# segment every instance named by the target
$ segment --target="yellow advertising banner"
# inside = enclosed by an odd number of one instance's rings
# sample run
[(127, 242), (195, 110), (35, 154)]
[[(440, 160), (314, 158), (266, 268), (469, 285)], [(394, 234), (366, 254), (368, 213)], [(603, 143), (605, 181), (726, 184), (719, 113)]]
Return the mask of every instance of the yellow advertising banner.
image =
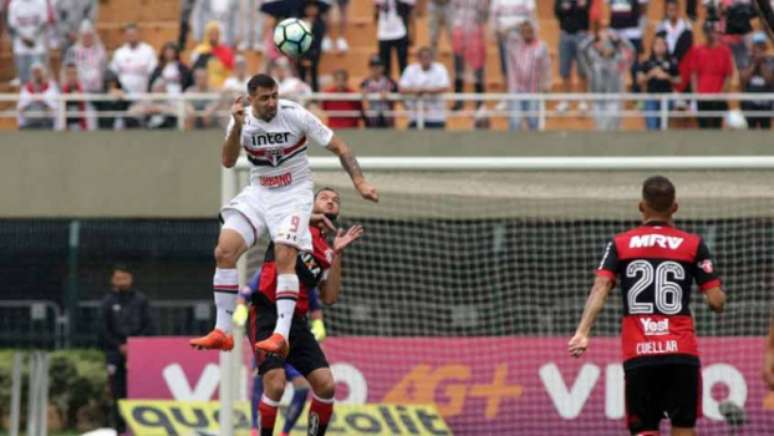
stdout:
[[(355, 405), (349, 404), (336, 404), (327, 433), (331, 435), (451, 435), (451, 432), (434, 405), (412, 405), (376, 404)], [(218, 435), (219, 402), (155, 400), (121, 400), (119, 405), (122, 414), (134, 434), (145, 436), (178, 435), (182, 436), (197, 435)], [(248, 402), (235, 403), (235, 425), (237, 435), (249, 435), (251, 417)], [(293, 430), (299, 434), (305, 434), (307, 414), (305, 410)], [(274, 428), (278, 431), (283, 425), (284, 410), (281, 410)]]

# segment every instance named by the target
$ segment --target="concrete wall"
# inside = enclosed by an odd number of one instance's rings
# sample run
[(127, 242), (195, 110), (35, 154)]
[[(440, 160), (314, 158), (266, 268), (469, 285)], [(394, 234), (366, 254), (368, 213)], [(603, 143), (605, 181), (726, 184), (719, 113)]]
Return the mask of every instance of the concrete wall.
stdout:
[[(172, 132), (137, 132), (58, 133), (54, 132), (4, 132), (0, 137), (0, 172), (3, 181), (0, 199), (0, 217), (212, 217), (220, 203), (220, 146), (223, 136), (222, 131)], [(769, 132), (722, 132), (626, 133), (612, 134), (551, 132), (534, 134), (491, 132), (422, 132), (357, 130), (341, 133), (361, 156), (474, 156), (647, 155), (774, 155), (774, 136)], [(316, 147), (311, 154), (324, 156), (328, 152)]]

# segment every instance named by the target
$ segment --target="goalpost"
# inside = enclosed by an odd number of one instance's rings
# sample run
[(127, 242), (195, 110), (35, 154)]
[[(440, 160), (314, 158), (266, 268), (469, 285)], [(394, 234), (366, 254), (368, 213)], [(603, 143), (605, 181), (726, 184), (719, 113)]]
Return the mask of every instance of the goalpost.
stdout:
[[(366, 236), (346, 252), (343, 291), (339, 303), (324, 310), (330, 338), (325, 347), (332, 363), (344, 362), (362, 372), (369, 402), (434, 402), (452, 432), (543, 434), (548, 430), (617, 435), (625, 429), (618, 338), (622, 302), (616, 288), (595, 327), (589, 354), (581, 360), (567, 358), (565, 345), (574, 330), (605, 243), (614, 234), (637, 224), (641, 183), (648, 175), (663, 174), (675, 181), (680, 208), (676, 216), (678, 227), (701, 234), (716, 255), (717, 266), (730, 297), (726, 313), (716, 317), (706, 309), (697, 291), (692, 306), (703, 360), (705, 392), (702, 400), (705, 416), (698, 425), (703, 434), (727, 434), (730, 424), (754, 434), (774, 433), (774, 398), (767, 398), (759, 374), (774, 284), (774, 156), (694, 157), (489, 157), (359, 158), (360, 164), (381, 195), (378, 205), (361, 200), (335, 157), (311, 158), (316, 185), (337, 188), (342, 198), (341, 227), (363, 223)], [(221, 429), (231, 429), (232, 404), (239, 389), (242, 362), (229, 353), (222, 358)], [(235, 170), (223, 170), (223, 203), (231, 199), (247, 181), (248, 163), (241, 157)], [(240, 266), (240, 282), (260, 264), (266, 240), (250, 251)], [(495, 399), (483, 382), (520, 387)], [(725, 418), (729, 410), (742, 410), (744, 420)], [(367, 360), (368, 355), (385, 356), (382, 362)]]

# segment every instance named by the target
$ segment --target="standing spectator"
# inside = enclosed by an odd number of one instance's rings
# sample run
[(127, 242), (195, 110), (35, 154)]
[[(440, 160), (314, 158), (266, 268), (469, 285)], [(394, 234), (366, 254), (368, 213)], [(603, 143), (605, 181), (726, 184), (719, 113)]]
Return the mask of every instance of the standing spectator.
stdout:
[(610, 7), (609, 27), (613, 30), (621, 37), (629, 41), (634, 50), (631, 61), (630, 72), (632, 87), (632, 92), (639, 92), (639, 87), (636, 80), (636, 75), (639, 68), (639, 58), (643, 49), (643, 30), (641, 26), (641, 18), (647, 9), (647, 4), (648, 0), (608, 0)]
[[(349, 45), (346, 38), (346, 34), (348, 26), (348, 10), (349, 0), (332, 0), (337, 5), (338, 15), (338, 20), (336, 44), (336, 51), (341, 54), (343, 54), (349, 51)], [(333, 43), (331, 37), (325, 36), (322, 42), (322, 50), (325, 52), (329, 52), (333, 50)], [(326, 27), (332, 27), (329, 20)], [(327, 15), (328, 19), (331, 15), (330, 13)]]
[[(763, 32), (757, 32), (752, 37), (751, 63), (739, 72), (743, 93), (774, 93), (774, 59), (767, 54), (767, 35)], [(774, 102), (770, 100), (749, 100), (741, 102), (742, 111), (774, 111)], [(771, 116), (757, 116), (753, 114), (746, 115), (748, 127), (752, 129), (771, 129)]]
[[(66, 112), (65, 125), (63, 126), (66, 130), (83, 131), (93, 130), (95, 127), (95, 116), (93, 108), (89, 102), (85, 101), (67, 101), (65, 108)], [(66, 63), (63, 69), (63, 77), (61, 83), (61, 90), (62, 94), (83, 94), (85, 91), (78, 75), (78, 67), (73, 63)]]
[(151, 74), (149, 80), (149, 87), (148, 91), (150, 92), (150, 87), (158, 78), (162, 79), (165, 86), (164, 92), (171, 95), (179, 95), (186, 89), (192, 85), (193, 81), (192, 75), (190, 70), (180, 59), (180, 54), (175, 43), (169, 42), (162, 47), (159, 55), (158, 64)]
[(750, 0), (720, 0), (720, 7), (721, 25), (724, 30), (721, 41), (731, 49), (736, 68), (740, 70), (746, 67), (750, 60), (750, 56), (748, 48), (748, 40), (753, 31), (751, 20), (757, 16), (757, 12)]
[(220, 23), (213, 21), (208, 23), (206, 27), (205, 38), (194, 50), (192, 54), (192, 69), (203, 68), (207, 71), (209, 76), (208, 81), (210, 86), (216, 89), (220, 89), (226, 79), (230, 76), (234, 66), (234, 54), (232, 49), (221, 42), (221, 38)]
[(119, 434), (126, 431), (126, 426), (118, 410), (118, 401), (127, 397), (126, 361), (127, 357), (127, 338), (134, 336), (145, 336), (152, 335), (155, 331), (147, 298), (140, 292), (133, 288), (133, 275), (125, 265), (116, 265), (113, 269), (111, 280), (111, 290), (103, 299), (101, 303), (101, 339), (106, 358), (107, 370), (110, 388), (113, 399), (112, 412), (115, 428)]
[(18, 117), (17, 121), (20, 129), (54, 129), (57, 117), (58, 101), (60, 94), (55, 82), (49, 79), (45, 66), (41, 63), (35, 63), (30, 67), (31, 73), (31, 77), (29, 81), (22, 86), (17, 106)]
[(413, 7), (416, 0), (374, 0), (375, 6), (374, 18), (377, 24), (377, 33), (379, 53), (387, 76), (392, 78), (392, 52), (395, 51), (399, 68), (398, 76), (402, 75), (407, 66), (408, 56), (408, 49), (415, 34), (414, 26)]
[(240, 9), (239, 0), (196, 0), (196, 6), (193, 10), (193, 35), (195, 40), (201, 40), (206, 37), (209, 30), (209, 23), (214, 22), (219, 23), (222, 33), (221, 38), (224, 44), (233, 47), (237, 45), (237, 39), (238, 21)]
[(78, 70), (78, 77), (85, 93), (100, 93), (103, 89), (104, 76), (107, 65), (107, 54), (103, 45), (96, 33), (92, 24), (88, 21), (82, 21), (79, 31), (77, 42), (69, 48), (64, 57), (64, 62), (75, 64)]
[[(366, 127), (373, 128), (390, 128), (394, 126), (394, 117), (391, 113), (394, 109), (394, 102), (388, 99), (387, 94), (398, 93), (398, 85), (391, 79), (384, 74), (384, 68), (378, 55), (373, 55), (369, 61), (369, 75), (361, 84), (360, 88), (364, 96), (363, 103)], [(372, 98), (366, 97), (370, 94), (379, 94), (380, 98)]]
[(490, 27), (495, 34), (498, 46), (499, 59), (502, 77), (507, 81), (507, 53), (506, 46), (510, 37), (519, 34), (519, 28), (522, 23), (528, 20), (536, 24), (536, 5), (535, 0), (492, 0), (490, 10)]
[(247, 93), (247, 83), (251, 76), (248, 74), (246, 58), (241, 54), (235, 56), (235, 65), (234, 74), (227, 79), (226, 80), (223, 85), (223, 91), (231, 94), (238, 95), (242, 94), (243, 95)]
[[(705, 22), (703, 28), (706, 44), (697, 46), (691, 51), (688, 71), (690, 75), (693, 91), (699, 94), (716, 94), (724, 92), (728, 87), (730, 79), (733, 73), (732, 56), (730, 49), (720, 42), (720, 36), (715, 22)], [(724, 112), (728, 110), (728, 106), (725, 100), (699, 100), (697, 104), (699, 112)], [(700, 128), (721, 128), (723, 119), (722, 115), (700, 116), (698, 120)]]
[(124, 29), (125, 44), (118, 48), (114, 53), (109, 68), (116, 75), (123, 87), (124, 91), (130, 95), (144, 93), (147, 91), (149, 78), (157, 64), (156, 54), (153, 48), (140, 40), (138, 27), (133, 23), (129, 23)]
[(63, 53), (66, 53), (70, 47), (76, 43), (80, 27), (84, 21), (88, 21), (92, 23), (96, 23), (98, 7), (97, 0), (55, 0), (54, 11), (56, 18), (57, 38), (60, 42), (60, 48)]
[(13, 40), (13, 53), (17, 77), (16, 84), (25, 84), (31, 79), (31, 66), (36, 63), (46, 65), (46, 51), (45, 34), (48, 24), (49, 15), (46, 0), (11, 0), (8, 6), (8, 24)]
[[(454, 13), (452, 36), (452, 44), (454, 56), (454, 93), (461, 93), (464, 88), (465, 67), (466, 63), (472, 70), (474, 78), (474, 89), (476, 94), (482, 94), (485, 89), (484, 67), (486, 62), (486, 47), (485, 24), (488, 19), (489, 2), (478, 0), (450, 0)], [(462, 101), (456, 101), (452, 110), (460, 110), (464, 105)], [(476, 106), (481, 106), (482, 102), (479, 101)]]
[[(561, 92), (566, 93), (572, 92), (572, 68), (575, 63), (577, 75), (581, 80), (585, 79), (585, 70), (579, 67), (579, 46), (588, 36), (589, 26), (590, 0), (555, 0), (554, 13), (559, 21), (560, 33), (558, 50), (559, 54), (559, 74), (561, 78)], [(567, 101), (561, 101), (555, 109), (560, 112), (565, 112), (570, 108)], [(586, 102), (580, 101), (578, 111), (588, 111)]]
[(438, 45), (442, 31), (445, 30), (449, 44), (451, 45), (452, 37), (453, 10), (451, 4), (451, 0), (430, 0), (427, 7), (430, 33), (430, 46), (435, 54), (437, 54)]
[(319, 0), (305, 0), (303, 18), (309, 26), (312, 32), (313, 39), (309, 49), (300, 60), (298, 66), (298, 72), (300, 79), (309, 84), (314, 92), (319, 92), (319, 66), (322, 53), (322, 49), (321, 44), (326, 32), (326, 25), (325, 21), (321, 15)]
[(265, 18), (264, 14), (260, 13), (260, 7), (263, 0), (240, 0), (241, 30), (239, 38), (238, 51), (252, 50), (260, 52), (264, 52), (263, 40), (262, 40)]
[[(625, 78), (634, 49), (627, 39), (621, 37), (614, 31), (607, 29), (601, 29), (593, 36), (588, 38), (579, 46), (580, 54), (579, 60), (582, 66), (586, 71), (586, 75), (589, 85), (589, 91), (593, 93), (612, 94), (621, 94), (624, 90)], [(620, 122), (619, 114), (622, 105), (620, 100), (604, 100), (600, 99), (593, 102), (593, 114), (597, 130), (607, 131), (618, 129)]]
[(678, 63), (682, 61), (693, 46), (693, 35), (691, 23), (680, 16), (679, 8), (677, 0), (665, 0), (665, 18), (658, 26), (656, 30), (656, 34), (663, 37), (667, 44), (669, 55), (677, 59)]
[[(363, 109), (361, 100), (326, 100), (321, 102), (323, 111), (350, 112), (353, 114), (340, 115), (336, 114), (328, 116), (328, 126), (334, 129), (349, 128), (355, 128), (359, 127)], [(356, 94), (349, 86), (349, 75), (347, 71), (343, 69), (339, 69), (334, 72), (333, 76), (334, 82), (333, 86), (325, 90), (326, 93), (350, 94)]]
[[(419, 128), (419, 116), (423, 117), (424, 128), (433, 129), (444, 129), (446, 125), (446, 113), (444, 100), (440, 96), (448, 91), (450, 83), (448, 73), (444, 65), (434, 61), (432, 49), (428, 47), (419, 48), (417, 55), (419, 62), (408, 66), (401, 77), (399, 84), (401, 93), (413, 98), (406, 100), (406, 106), (410, 113), (410, 123), (409, 128)], [(421, 100), (424, 108), (422, 114), (418, 113), (418, 100)]]
[[(549, 92), (551, 84), (551, 67), (549, 51), (546, 44), (537, 38), (535, 28), (531, 21), (527, 20), (521, 23), (518, 35), (513, 35), (508, 42), (507, 49), (508, 92), (514, 94), (533, 94)], [(509, 102), (510, 119), (509, 124), (511, 130), (520, 130), (524, 113), (532, 113), (525, 116), (529, 130), (536, 130), (538, 126), (538, 119), (535, 114), (539, 109), (539, 101), (523, 100), (514, 100)]]
[[(677, 60), (669, 54), (667, 43), (663, 36), (656, 36), (653, 41), (650, 57), (646, 62), (642, 63), (638, 75), (638, 81), (641, 87), (649, 94), (663, 94), (673, 92), (674, 88), (680, 81), (680, 77)], [(648, 113), (645, 118), (646, 122), (646, 126), (648, 130), (659, 130), (661, 127), (661, 119), (660, 115), (661, 105), (661, 100), (655, 99), (646, 101), (644, 108)]]
[[(217, 111), (220, 107), (220, 99), (197, 97), (188, 100), (187, 115), (186, 123), (188, 128), (200, 129), (218, 127)], [(194, 69), (194, 85), (185, 92), (188, 94), (209, 94), (215, 91), (208, 82), (209, 78), (207, 71), (201, 68)]]

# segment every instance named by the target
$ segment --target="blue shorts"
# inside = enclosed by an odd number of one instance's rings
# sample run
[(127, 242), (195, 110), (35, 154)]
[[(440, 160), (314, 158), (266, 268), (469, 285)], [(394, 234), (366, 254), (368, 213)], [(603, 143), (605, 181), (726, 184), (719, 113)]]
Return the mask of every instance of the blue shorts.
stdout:
[(286, 380), (291, 381), (299, 377), (302, 377), (302, 374), (291, 365), (286, 363), (284, 366), (285, 373), (286, 377)]
[[(561, 30), (559, 44), (559, 73), (561, 78), (569, 78), (571, 73), (573, 63), (578, 64), (579, 53), (578, 48), (583, 40), (588, 36), (585, 32), (580, 32), (572, 34), (562, 31)], [(582, 68), (576, 67), (577, 72), (580, 77), (585, 77), (585, 73)]]

